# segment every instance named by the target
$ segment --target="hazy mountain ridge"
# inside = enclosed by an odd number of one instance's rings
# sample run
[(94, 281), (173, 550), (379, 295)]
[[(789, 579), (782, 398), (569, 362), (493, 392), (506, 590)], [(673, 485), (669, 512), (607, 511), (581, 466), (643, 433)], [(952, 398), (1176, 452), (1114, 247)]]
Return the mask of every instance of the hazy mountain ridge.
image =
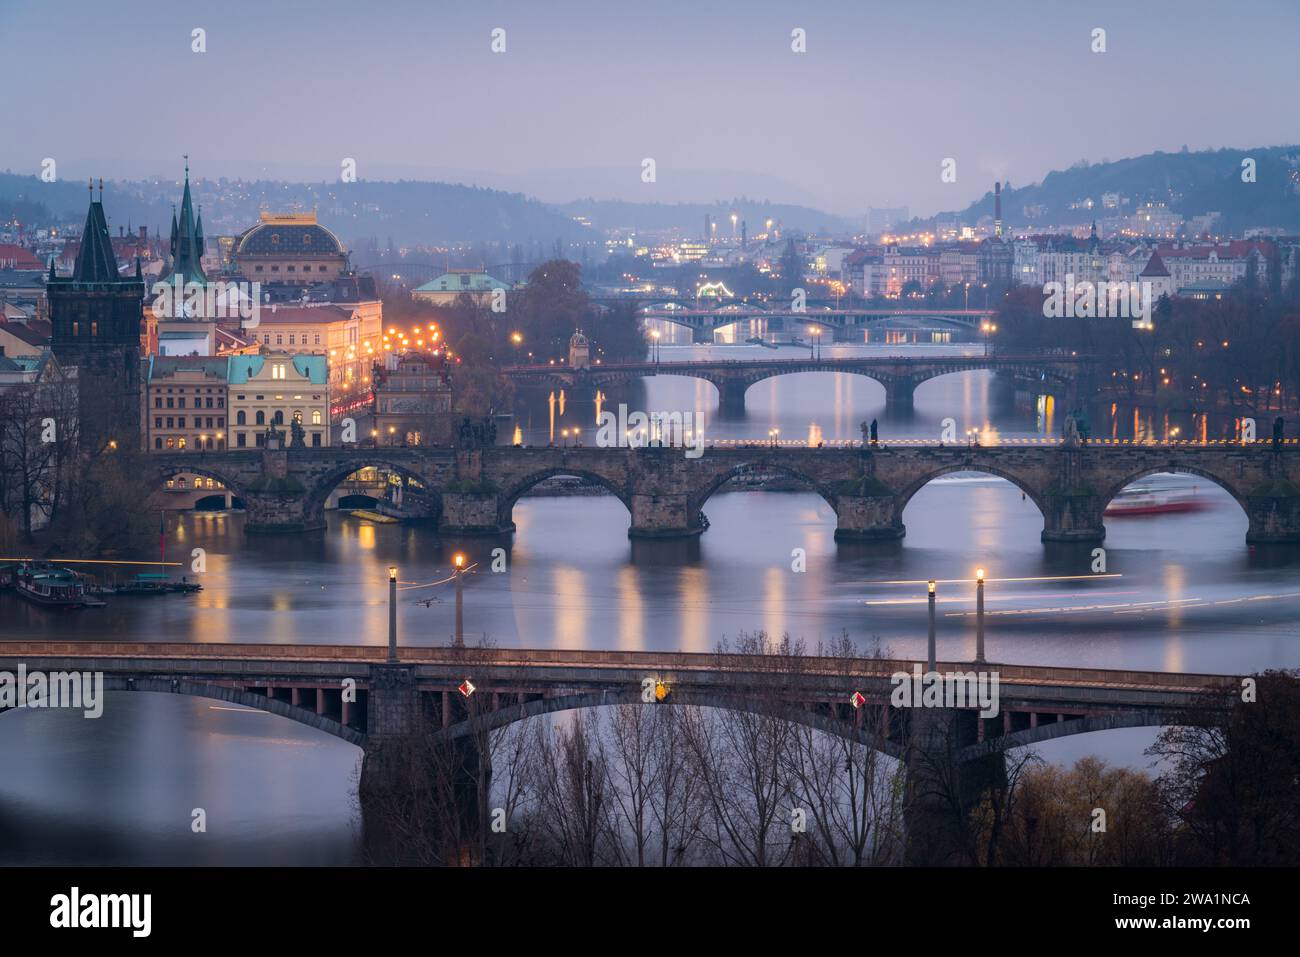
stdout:
[[(1160, 151), (1115, 161), (1080, 162), (1068, 169), (1049, 172), (1041, 182), (1023, 188), (1003, 188), (1003, 219), (1010, 223), (1080, 224), (1110, 216), (1131, 214), (1144, 202), (1164, 202), (1172, 211), (1189, 217), (1212, 211), (1223, 213), (1223, 228), (1234, 233), (1251, 226), (1274, 226), (1291, 229), (1300, 228), (1300, 146), (1282, 146), (1169, 153)], [(969, 223), (994, 213), (994, 199), (992, 190), (964, 209), (912, 221), (918, 226), (951, 219)], [(1117, 193), (1131, 201), (1115, 211), (1100, 208), (1102, 193)], [(1242, 182), (1242, 159), (1255, 159), (1255, 183)], [(1091, 209), (1069, 209), (1070, 204), (1091, 198), (1096, 205)], [(1046, 207), (1040, 215), (1027, 219), (1024, 209), (1038, 205)]]

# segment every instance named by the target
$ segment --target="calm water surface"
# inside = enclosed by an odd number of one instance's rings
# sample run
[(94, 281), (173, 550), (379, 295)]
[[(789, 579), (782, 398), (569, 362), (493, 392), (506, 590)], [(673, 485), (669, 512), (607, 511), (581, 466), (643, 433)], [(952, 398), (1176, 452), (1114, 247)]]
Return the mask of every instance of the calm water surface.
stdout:
[[(454, 626), (449, 587), (415, 587), (446, 577), (451, 553), (462, 548), (480, 565), (466, 584), (466, 635), (504, 646), (710, 651), (721, 638), (759, 629), (803, 637), (812, 645), (846, 631), (864, 647), (878, 640), (900, 657), (924, 656), (924, 586), (885, 582), (970, 577), (977, 564), (989, 569), (987, 652), (992, 661), (1213, 672), (1300, 666), (1300, 550), (1248, 549), (1245, 516), (1228, 494), (1202, 479), (1183, 476), (1158, 481), (1193, 489), (1212, 507), (1195, 514), (1107, 520), (1106, 559), (1114, 578), (1064, 582), (997, 582), (1088, 573), (1092, 548), (1041, 545), (1042, 516), (1013, 486), (989, 476), (957, 475), (936, 480), (915, 496), (904, 515), (908, 535), (901, 543), (836, 545), (831, 508), (813, 493), (719, 493), (704, 506), (712, 527), (691, 542), (630, 542), (626, 508), (613, 497), (524, 498), (516, 507), (514, 540), (440, 540), (433, 529), (417, 525), (374, 525), (332, 513), (327, 531), (310, 537), (245, 538), (240, 515), (174, 513), (167, 520), (168, 555), (205, 547), (209, 563), (199, 595), (115, 599), (103, 610), (54, 615), (0, 593), (0, 630), (5, 638), (104, 638), (156, 641), (378, 644), (386, 642), (388, 565), (401, 568), (400, 636), (406, 644), (445, 644)], [(280, 718), (196, 699), (116, 693), (96, 722), (74, 713), (12, 712), (0, 718), (0, 748), (10, 770), (0, 780), (0, 860), (5, 862), (343, 863), (357, 858), (354, 793), (358, 749)], [(885, 412), (883, 387), (855, 375), (803, 374), (770, 379), (750, 389), (744, 418), (720, 420), (711, 384), (662, 376), (602, 400), (648, 410), (693, 410), (711, 437), (765, 438), (771, 428), (804, 440), (855, 439), (862, 420), (879, 417), (883, 436), (936, 436), (943, 417), (1006, 436), (1057, 434), (1051, 401), (1016, 402), (1012, 390), (987, 373), (967, 373), (922, 384), (911, 411)], [(1136, 729), (1062, 739), (1039, 749), (1049, 760), (1069, 760), (1088, 752), (1139, 767), (1154, 730)], [(973, 587), (953, 584), (939, 591), (940, 658), (973, 655)], [(545, 442), (551, 425), (548, 395), (523, 399), (519, 423), (528, 442)], [(790, 353), (743, 347), (664, 347), (663, 359)], [(565, 396), (557, 428), (594, 426), (593, 397)], [(1132, 435), (1133, 410), (1093, 411), (1094, 433)], [(191, 810), (207, 810), (208, 833), (190, 833)], [(508, 572), (490, 572), (492, 548), (507, 549)], [(826, 353), (863, 354), (875, 346), (826, 346)], [(1138, 414), (1138, 429), (1180, 428)], [(794, 549), (806, 551), (807, 571), (790, 570)]]

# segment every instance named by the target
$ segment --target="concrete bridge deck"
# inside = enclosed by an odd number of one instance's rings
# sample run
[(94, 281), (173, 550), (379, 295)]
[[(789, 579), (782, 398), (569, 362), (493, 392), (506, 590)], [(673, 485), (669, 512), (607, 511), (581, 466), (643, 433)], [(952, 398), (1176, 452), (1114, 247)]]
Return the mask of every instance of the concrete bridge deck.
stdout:
[[(613, 704), (641, 704), (645, 678), (667, 683), (674, 703), (769, 712), (836, 734), (856, 736), (862, 720), (849, 701), (855, 691), (865, 696), (869, 706), (900, 712), (890, 706), (891, 675), (925, 664), (906, 660), (638, 651), (400, 647), (398, 664), (388, 663), (386, 646), (24, 641), (0, 643), (0, 670), (103, 672), (108, 689), (188, 694), (233, 702), (285, 716), (366, 747), (371, 736), (409, 731), (413, 722), (428, 721), (455, 736), (554, 711)], [(1000, 712), (995, 718), (982, 718), (968, 709), (972, 739), (964, 744), (972, 758), (1064, 734), (1166, 723), (1188, 710), (1221, 703), (1240, 682), (1234, 676), (941, 661), (938, 672), (996, 672), (1000, 683)], [(887, 721), (896, 734), (876, 744), (895, 756), (902, 755), (906, 719), (897, 713)], [(473, 681), (475, 709), (457, 688), (466, 679)], [(351, 702), (342, 691), (350, 681), (357, 694)]]

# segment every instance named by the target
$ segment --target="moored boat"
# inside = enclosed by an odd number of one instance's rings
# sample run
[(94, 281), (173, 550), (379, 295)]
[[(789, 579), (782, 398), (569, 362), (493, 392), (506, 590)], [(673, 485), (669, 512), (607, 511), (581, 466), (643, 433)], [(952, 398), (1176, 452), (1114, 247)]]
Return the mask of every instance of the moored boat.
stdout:
[(114, 594), (123, 595), (148, 595), (178, 593), (193, 593), (201, 590), (203, 586), (186, 580), (174, 581), (165, 574), (155, 573), (139, 573), (127, 582), (112, 589)]
[(101, 607), (105, 604), (89, 595), (82, 578), (70, 570), (42, 563), (25, 563), (18, 569), (15, 579), (15, 587), (19, 595), (27, 600), (44, 607), (69, 608)]

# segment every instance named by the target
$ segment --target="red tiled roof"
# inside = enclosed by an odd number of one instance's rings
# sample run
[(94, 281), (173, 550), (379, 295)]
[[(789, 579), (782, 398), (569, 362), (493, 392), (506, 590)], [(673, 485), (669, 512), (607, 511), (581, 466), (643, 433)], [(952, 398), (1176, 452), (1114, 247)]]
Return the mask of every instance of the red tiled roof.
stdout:
[(263, 305), (260, 310), (260, 324), (321, 324), (350, 319), (354, 311), (336, 305), (306, 306), (278, 305), (274, 307)]
[(14, 244), (0, 244), (0, 268), (7, 268), (21, 270), (44, 270), (44, 264), (29, 250), (24, 247)]
[(1142, 277), (1169, 277), (1170, 273), (1164, 264), (1158, 251), (1153, 250), (1152, 255), (1148, 263), (1138, 276)]
[(1166, 243), (1156, 247), (1164, 258), (1189, 259), (1207, 259), (1214, 252), (1220, 260), (1245, 258), (1252, 249), (1258, 249), (1261, 255), (1268, 257), (1272, 252), (1272, 243), (1264, 240), (1235, 240), (1225, 243), (1178, 247)]
[(25, 322), (17, 322), (11, 321), (0, 323), (0, 328), (29, 345), (36, 346), (42, 346), (47, 345), (52, 332), (51, 324), (46, 320), (31, 319)]

